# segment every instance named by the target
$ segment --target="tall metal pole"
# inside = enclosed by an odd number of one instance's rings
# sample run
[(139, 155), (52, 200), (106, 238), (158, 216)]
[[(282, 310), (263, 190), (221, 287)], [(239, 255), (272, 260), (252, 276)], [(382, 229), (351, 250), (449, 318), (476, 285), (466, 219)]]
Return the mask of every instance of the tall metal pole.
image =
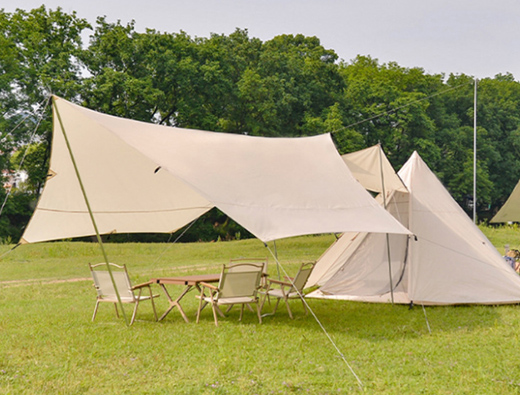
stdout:
[(53, 96), (53, 106), (57, 116), (71, 159), (87, 208), (96, 234), (97, 239), (103, 255), (117, 298), (120, 307), (126, 324), (129, 325), (129, 322), (124, 310), (123, 304), (111, 269), (109, 263), (108, 257), (105, 250), (97, 225), (83, 184), (76, 161), (61, 118), (59, 111), (56, 104), (56, 98)]
[(474, 177), (473, 182), (473, 220), (476, 225), (477, 219), (476, 213), (477, 199), (477, 189), (476, 191), (477, 185), (477, 90), (478, 80), (479, 79), (475, 78), (474, 85), (474, 142), (473, 149), (474, 153), (473, 168)]
[[(391, 255), (390, 246), (389, 235), (390, 234), (386, 233), (387, 256), (388, 260), (389, 274), (389, 280), (390, 286), (391, 300), (392, 306), (394, 303), (393, 283), (392, 274)], [(379, 151), (380, 167), (381, 179), (383, 199), (384, 209), (387, 210), (386, 195), (384, 177), (383, 165), (382, 158), (382, 148), (379, 143)]]

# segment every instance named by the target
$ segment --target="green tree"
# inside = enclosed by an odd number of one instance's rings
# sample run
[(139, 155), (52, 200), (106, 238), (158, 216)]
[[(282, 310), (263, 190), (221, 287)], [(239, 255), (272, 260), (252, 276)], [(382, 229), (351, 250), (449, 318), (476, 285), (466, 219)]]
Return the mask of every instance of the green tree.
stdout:
[(144, 121), (152, 121), (158, 112), (158, 103), (164, 99), (164, 94), (153, 86), (153, 78), (158, 78), (146, 60), (148, 52), (157, 50), (156, 47), (147, 46), (150, 40), (143, 40), (146, 35), (135, 32), (133, 21), (125, 26), (119, 23), (113, 24), (106, 22), (105, 18), (98, 18), (94, 33), (91, 37), (89, 48), (82, 54), (82, 59), (90, 76), (85, 79), (81, 95), (82, 100), (87, 107), (109, 114)]
[(81, 35), (84, 30), (91, 27), (86, 20), (78, 18), (75, 13), (66, 14), (59, 8), (54, 11), (42, 7), (29, 11), (17, 10), (10, 18), (7, 29), (9, 35), (15, 44), (19, 75), (14, 84), (20, 91), (20, 99), (25, 105), (27, 110), (37, 103), (42, 103), (47, 96), (52, 93), (68, 98), (76, 98), (81, 82), (82, 65), (79, 60), (83, 52)]

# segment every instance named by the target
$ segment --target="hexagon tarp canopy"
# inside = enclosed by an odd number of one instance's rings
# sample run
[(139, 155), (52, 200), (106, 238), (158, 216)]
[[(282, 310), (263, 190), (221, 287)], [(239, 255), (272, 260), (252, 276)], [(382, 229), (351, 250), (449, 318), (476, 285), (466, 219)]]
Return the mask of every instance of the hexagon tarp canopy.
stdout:
[(49, 177), (32, 218), (20, 242), (29, 243), (91, 235), (95, 233), (78, 177), (74, 168), (73, 158), (100, 233), (172, 232), (184, 226), (213, 207), (217, 207), (263, 241), (307, 234), (354, 231), (409, 234), (408, 230), (386, 212), (354, 178), (342, 160), (328, 134), (301, 138), (266, 138), (169, 127), (105, 115), (54, 97), (54, 125)]

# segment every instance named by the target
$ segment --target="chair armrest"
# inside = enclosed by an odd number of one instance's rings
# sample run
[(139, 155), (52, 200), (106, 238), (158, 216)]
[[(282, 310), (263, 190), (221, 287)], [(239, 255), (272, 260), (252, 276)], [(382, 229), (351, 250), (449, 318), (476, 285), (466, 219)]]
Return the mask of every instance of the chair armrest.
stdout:
[(132, 286), (132, 290), (135, 290), (143, 287), (150, 286), (152, 284), (154, 284), (154, 281), (150, 281), (140, 284)]
[(203, 282), (200, 282), (199, 285), (201, 286), (215, 290), (219, 290), (217, 289), (219, 288), (211, 284)]
[(286, 286), (290, 286), (293, 284), (284, 281), (273, 279), (268, 279), (269, 283), (279, 284), (280, 285)]

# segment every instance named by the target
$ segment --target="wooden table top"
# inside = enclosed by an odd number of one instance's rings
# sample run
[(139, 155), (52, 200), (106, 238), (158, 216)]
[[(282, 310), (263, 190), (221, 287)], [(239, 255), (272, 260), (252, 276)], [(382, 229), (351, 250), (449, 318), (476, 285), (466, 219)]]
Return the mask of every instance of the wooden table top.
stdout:
[(160, 284), (188, 285), (195, 285), (201, 282), (214, 283), (220, 281), (220, 274), (203, 274), (201, 275), (192, 275), (171, 277), (155, 278), (151, 279), (151, 281)]

